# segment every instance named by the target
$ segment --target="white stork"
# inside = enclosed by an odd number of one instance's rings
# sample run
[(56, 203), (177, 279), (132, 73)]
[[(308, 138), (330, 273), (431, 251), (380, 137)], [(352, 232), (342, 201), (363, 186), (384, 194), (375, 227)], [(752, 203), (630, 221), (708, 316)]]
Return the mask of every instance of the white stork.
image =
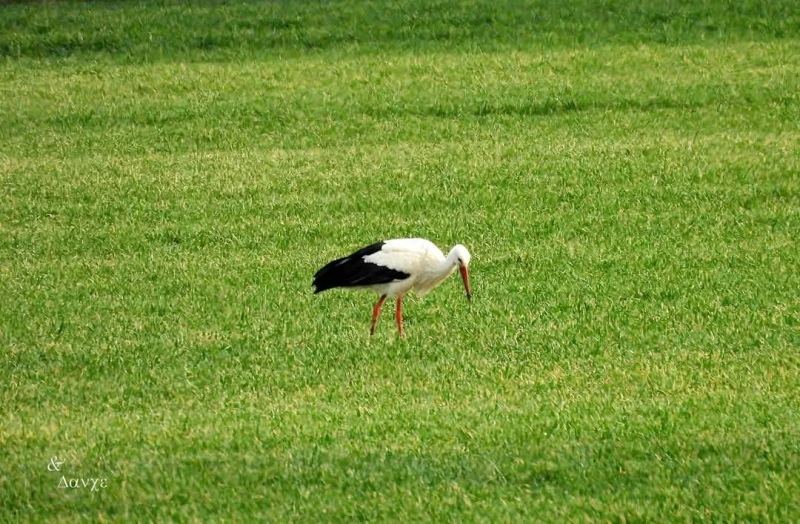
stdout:
[(438, 247), (428, 240), (417, 238), (410, 239), (396, 239), (378, 242), (362, 248), (348, 256), (331, 261), (315, 273), (312, 285), (316, 288), (314, 294), (336, 287), (369, 288), (381, 295), (373, 309), (370, 332), (370, 336), (374, 333), (380, 309), (387, 297), (397, 297), (396, 316), (399, 336), (403, 337), (402, 314), (402, 296), (413, 289), (421, 297), (428, 293), (450, 275), (457, 267), (460, 271), (468, 300), (472, 300), (467, 270), (472, 256), (463, 245), (458, 244), (454, 246), (446, 257)]

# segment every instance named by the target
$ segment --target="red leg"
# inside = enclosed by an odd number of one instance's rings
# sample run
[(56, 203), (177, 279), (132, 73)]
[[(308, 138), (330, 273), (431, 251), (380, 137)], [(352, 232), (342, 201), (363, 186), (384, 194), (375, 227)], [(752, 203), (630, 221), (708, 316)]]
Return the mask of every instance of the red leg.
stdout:
[(381, 308), (386, 298), (385, 294), (380, 297), (378, 301), (375, 305), (373, 309), (371, 324), (370, 335), (373, 335), (374, 333), (378, 317)]
[(403, 338), (402, 308), (401, 310), (402, 299), (402, 295), (397, 296), (396, 318), (398, 329), (399, 337)]

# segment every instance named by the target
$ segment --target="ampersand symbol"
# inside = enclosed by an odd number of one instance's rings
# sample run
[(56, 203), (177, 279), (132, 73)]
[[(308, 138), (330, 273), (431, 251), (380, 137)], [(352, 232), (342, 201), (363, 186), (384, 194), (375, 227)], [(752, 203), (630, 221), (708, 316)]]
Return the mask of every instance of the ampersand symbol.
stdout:
[(60, 471), (60, 466), (65, 462), (63, 461), (58, 461), (57, 456), (53, 456), (52, 458), (51, 456), (50, 462), (47, 467), (48, 470), (52, 472), (56, 472)]

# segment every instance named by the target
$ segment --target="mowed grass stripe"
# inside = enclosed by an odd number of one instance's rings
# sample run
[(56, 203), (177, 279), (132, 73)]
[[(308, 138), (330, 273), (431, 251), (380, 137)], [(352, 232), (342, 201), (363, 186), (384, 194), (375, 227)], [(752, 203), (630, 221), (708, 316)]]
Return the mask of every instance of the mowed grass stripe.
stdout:
[(80, 60), (107, 59), (124, 62), (187, 61), (210, 59), (223, 61), (277, 54), (294, 60), (315, 52), (335, 52), (347, 54), (376, 54), (400, 49), (409, 52), (499, 50), (511, 48), (565, 48), (650, 43), (674, 45), (687, 42), (768, 41), (793, 38), (800, 30), (800, 11), (792, 0), (723, 2), (705, 1), (689, 3), (678, 0), (657, 2), (642, 0), (621, 3), (574, 0), (560, 4), (540, 0), (503, 2), (439, 0), (432, 2), (408, 0), (355, 4), (348, 0), (317, 2), (206, 2), (189, 5), (148, 1), (136, 3), (110, 2), (94, 5), (70, 2), (31, 6), (21, 3), (5, 7), (0, 38), (0, 56), (18, 59), (76, 58)]
[[(110, 146), (115, 155), (252, 147), (309, 148), (345, 144), (423, 140), (442, 135), (462, 138), (459, 128), (487, 117), (531, 118), (590, 112), (595, 119), (616, 111), (646, 112), (664, 110), (721, 113), (745, 119), (746, 125), (781, 130), (797, 118), (798, 45), (791, 41), (771, 44), (745, 44), (709, 47), (673, 47), (603, 48), (584, 51), (466, 55), (442, 54), (426, 61), (411, 55), (307, 60), (301, 69), (284, 60), (230, 64), (157, 65), (93, 67), (68, 74), (61, 70), (31, 78), (30, 73), (17, 76), (5, 91), (3, 138), (5, 156), (25, 156), (32, 152), (72, 156), (92, 154)], [(418, 118), (419, 132), (398, 134), (395, 119)], [(755, 103), (765, 106), (763, 112), (748, 116), (745, 109)], [(21, 102), (15, 94), (22, 91), (28, 94)]]

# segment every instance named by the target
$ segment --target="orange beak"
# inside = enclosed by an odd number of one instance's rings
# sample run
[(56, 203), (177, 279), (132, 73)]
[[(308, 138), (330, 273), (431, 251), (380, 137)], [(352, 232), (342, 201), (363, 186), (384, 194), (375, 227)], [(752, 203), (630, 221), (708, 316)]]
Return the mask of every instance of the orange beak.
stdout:
[(460, 266), (459, 268), (463, 281), (468, 301), (471, 301), (471, 291), (469, 281), (468, 271), (466, 267)]

